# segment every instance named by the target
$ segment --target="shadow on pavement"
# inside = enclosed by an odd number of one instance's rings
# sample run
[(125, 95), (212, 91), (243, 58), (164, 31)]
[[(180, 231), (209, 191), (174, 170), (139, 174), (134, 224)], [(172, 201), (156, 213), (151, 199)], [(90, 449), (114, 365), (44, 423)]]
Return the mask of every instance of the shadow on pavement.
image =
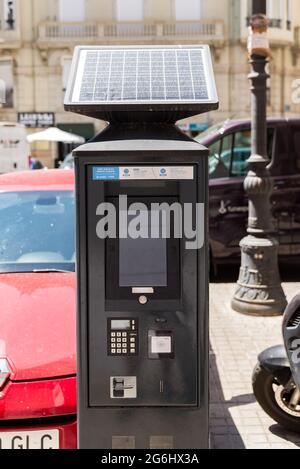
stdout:
[[(214, 352), (211, 347), (210, 352), (210, 422), (211, 444), (212, 449), (246, 449), (237, 427), (229, 412), (230, 405), (230, 401), (226, 401), (222, 391), (222, 387), (219, 375)], [(241, 405), (246, 404), (241, 402)]]
[(280, 438), (288, 442), (292, 442), (296, 446), (300, 447), (300, 433), (289, 432), (279, 425), (275, 424), (269, 428), (269, 429), (271, 433)]
[(256, 403), (256, 400), (254, 394), (245, 394), (243, 395), (233, 396), (231, 400), (225, 402), (228, 404), (234, 404), (235, 407), (241, 406), (249, 404)]

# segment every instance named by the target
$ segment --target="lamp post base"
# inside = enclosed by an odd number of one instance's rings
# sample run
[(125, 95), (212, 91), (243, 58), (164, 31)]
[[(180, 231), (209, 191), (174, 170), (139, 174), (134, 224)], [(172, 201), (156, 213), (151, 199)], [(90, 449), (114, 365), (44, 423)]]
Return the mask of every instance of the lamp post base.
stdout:
[(271, 237), (266, 237), (262, 238), (254, 235), (249, 235), (241, 241), (242, 260), (239, 279), (237, 283), (237, 287), (232, 302), (232, 309), (237, 312), (248, 315), (259, 316), (277, 316), (282, 315), (287, 305), (287, 301), (283, 290), (281, 284), (277, 261), (278, 257), (278, 244), (277, 240)]

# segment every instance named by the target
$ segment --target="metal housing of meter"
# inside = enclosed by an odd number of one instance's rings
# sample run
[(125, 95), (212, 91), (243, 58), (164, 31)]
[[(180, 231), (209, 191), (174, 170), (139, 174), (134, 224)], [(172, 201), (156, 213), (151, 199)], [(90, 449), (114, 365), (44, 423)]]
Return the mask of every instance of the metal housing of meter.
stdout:
[[(207, 448), (209, 429), (208, 365), (209, 353), (208, 328), (208, 253), (207, 244), (208, 150), (181, 133), (174, 124), (180, 118), (218, 108), (218, 104), (208, 46), (163, 47), (80, 47), (76, 49), (65, 104), (66, 109), (110, 121), (110, 126), (93, 140), (75, 150), (77, 209), (77, 245), (78, 299), (77, 331), (78, 341), (78, 420), (80, 448), (113, 449), (188, 449)], [(129, 227), (134, 218), (132, 209), (138, 205), (144, 207), (144, 217), (150, 221), (148, 236), (129, 237)], [(192, 247), (183, 227), (186, 207), (191, 207), (192, 227), (199, 230), (200, 245)], [(110, 210), (116, 214), (115, 236), (99, 237), (99, 230)], [(162, 207), (182, 207), (182, 219), (178, 220), (171, 210), (169, 218), (161, 216), (152, 220), (151, 214)], [(159, 235), (154, 237), (149, 235), (156, 221), (159, 220)], [(178, 236), (178, 222), (181, 226), (182, 236)], [(167, 228), (168, 236), (162, 236), (163, 228)]]

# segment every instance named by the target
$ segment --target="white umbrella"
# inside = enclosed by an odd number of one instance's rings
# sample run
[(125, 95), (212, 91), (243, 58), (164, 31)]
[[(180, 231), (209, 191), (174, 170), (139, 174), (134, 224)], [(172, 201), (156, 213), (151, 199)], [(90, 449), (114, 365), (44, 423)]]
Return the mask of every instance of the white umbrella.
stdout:
[(28, 135), (27, 138), (28, 142), (30, 143), (38, 141), (59, 142), (71, 144), (73, 143), (76, 144), (84, 143), (86, 141), (83, 137), (70, 133), (61, 130), (55, 127), (51, 127), (46, 130)]

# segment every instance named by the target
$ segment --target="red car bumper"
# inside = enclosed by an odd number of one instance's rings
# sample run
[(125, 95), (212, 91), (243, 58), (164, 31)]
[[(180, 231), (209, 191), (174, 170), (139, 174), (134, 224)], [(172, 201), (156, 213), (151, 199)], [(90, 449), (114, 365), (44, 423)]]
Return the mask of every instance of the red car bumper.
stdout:
[(0, 395), (0, 434), (6, 432), (17, 432), (52, 430), (59, 430), (59, 443), (60, 449), (76, 449), (77, 445), (76, 400), (76, 377), (48, 380), (33, 382), (9, 382)]
[[(47, 433), (47, 431), (58, 430), (59, 432), (59, 449), (77, 449), (77, 426), (76, 417), (75, 415), (72, 422), (71, 418), (65, 420), (65, 424), (63, 418), (59, 420), (54, 420), (48, 423), (44, 423), (39, 420), (35, 422), (31, 420), (32, 421), (17, 422), (11, 426), (12, 425), (2, 427), (2, 425), (0, 422), (0, 442), (2, 437), (6, 432), (8, 433), (23, 434), (29, 432), (42, 431)], [(23, 438), (15, 442), (15, 446), (10, 449), (30, 449), (26, 447), (26, 438)]]

